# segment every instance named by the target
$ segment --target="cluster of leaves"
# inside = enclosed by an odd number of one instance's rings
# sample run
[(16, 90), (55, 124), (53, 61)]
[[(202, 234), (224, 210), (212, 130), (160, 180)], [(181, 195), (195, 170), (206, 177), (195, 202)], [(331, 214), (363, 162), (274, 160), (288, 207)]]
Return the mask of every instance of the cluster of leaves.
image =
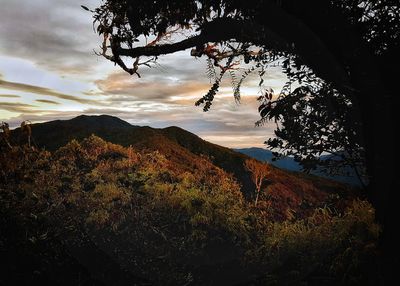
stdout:
[[(222, 59), (213, 64), (209, 57), (207, 61), (207, 69), (206, 73), (210, 81), (215, 81), (207, 93), (194, 104), (197, 106), (204, 104), (203, 110), (208, 112), (218, 91), (222, 80), (227, 73), (229, 75), (235, 101), (239, 103), (241, 98), (241, 88), (247, 78), (252, 74), (258, 74), (260, 80), (258, 85), (261, 91), (264, 92), (264, 78), (267, 68), (272, 65), (279, 65), (280, 61), (284, 60), (287, 53), (283, 52), (271, 51), (266, 52), (262, 50), (255, 51), (253, 47), (248, 44), (240, 44), (235, 48), (230, 44), (227, 45), (234, 51), (233, 55), (226, 59), (226, 60), (222, 66), (218, 63), (222, 62)], [(220, 73), (218, 77), (216, 75), (216, 67), (220, 69)]]
[[(264, 95), (259, 97), (260, 105), (259, 109), (261, 117), (257, 124), (262, 124), (267, 121), (272, 121), (276, 122), (275, 138), (270, 138), (266, 143), (271, 149), (279, 149), (281, 153), (276, 153), (276, 156), (294, 156), (295, 160), (301, 163), (306, 172), (322, 167), (323, 171), (333, 174), (337, 174), (345, 170), (344, 166), (351, 166), (359, 176), (362, 183), (365, 178), (365, 152), (363, 144), (360, 119), (355, 111), (354, 105), (349, 98), (335, 89), (329, 84), (315, 76), (311, 71), (303, 66), (297, 66), (294, 60), (286, 59), (283, 66), (289, 80), (277, 97), (273, 95), (273, 91), (266, 91)], [(330, 155), (328, 158), (321, 157), (321, 155)], [(292, 85), (298, 85), (293, 90)]]
[(342, 0), (340, 1), (332, 1), (332, 4), (337, 6), (347, 12), (347, 17), (351, 20), (352, 24), (357, 26), (373, 52), (377, 55), (385, 54), (389, 50), (398, 47), (400, 36), (400, 5), (398, 1), (394, 0), (380, 0), (376, 1), (354, 0)]
[[(145, 153), (106, 142), (94, 135), (80, 142), (73, 141), (53, 153), (25, 148), (14, 148), (1, 153), (0, 202), (2, 217), (0, 244), (4, 257), (13, 257), (9, 249), (19, 248), (23, 258), (27, 251), (33, 259), (42, 262), (18, 272), (27, 272), (31, 275), (44, 276), (57, 269), (57, 265), (71, 272), (70, 278), (76, 274), (64, 262), (72, 260), (71, 255), (80, 262), (89, 260), (88, 269), (94, 268), (101, 272), (107, 272), (107, 265), (99, 265), (95, 261), (101, 253), (119, 264), (122, 269), (129, 269), (133, 277), (143, 277), (155, 284), (172, 285), (191, 283), (204, 284), (216, 283), (227, 284), (245, 280), (252, 276), (268, 277), (272, 273), (277, 280), (284, 279), (280, 274), (288, 269), (299, 272), (303, 279), (309, 279), (304, 274), (304, 267), (335, 267), (326, 274), (331, 279), (353, 279), (353, 272), (347, 271), (353, 261), (374, 258), (378, 227), (373, 221), (373, 209), (366, 202), (357, 202), (340, 216), (332, 213), (317, 221), (317, 214), (305, 219), (277, 222), (265, 215), (262, 205), (256, 209), (253, 204), (244, 200), (238, 185), (232, 177), (203, 158), (192, 171), (182, 171), (158, 152)], [(289, 269), (286, 263), (302, 258), (302, 265), (292, 265)], [(328, 253), (333, 259), (323, 255), (309, 257), (309, 253)], [(16, 262), (9, 267), (28, 267), (20, 262)], [(6, 269), (7, 277), (16, 271)], [(303, 236), (306, 240), (295, 238)]]
[[(214, 99), (214, 98), (218, 91), (220, 87), (221, 82), (226, 72), (229, 68), (231, 65), (233, 58), (234, 57), (230, 57), (227, 61), (225, 65), (226, 68), (222, 69), (218, 77), (215, 77), (215, 80), (213, 84), (207, 93), (201, 98), (195, 102), (196, 107), (197, 106), (204, 105), (203, 110), (207, 112), (210, 108)], [(209, 77), (213, 77), (215, 72), (212, 66), (211, 68), (209, 64), (207, 69), (208, 69), (207, 73)]]

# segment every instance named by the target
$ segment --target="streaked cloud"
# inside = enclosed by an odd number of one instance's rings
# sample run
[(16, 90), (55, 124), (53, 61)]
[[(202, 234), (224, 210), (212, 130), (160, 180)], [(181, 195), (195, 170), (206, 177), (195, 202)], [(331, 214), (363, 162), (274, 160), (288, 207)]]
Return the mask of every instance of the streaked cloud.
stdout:
[(34, 101), (37, 101), (35, 102), (44, 103), (58, 105), (61, 103), (50, 100), (40, 99), (39, 99)]
[(29, 113), (34, 112), (33, 110), (36, 106), (29, 104), (19, 103), (1, 102), (0, 103), (0, 110), (5, 110), (11, 112), (25, 113)]
[(26, 92), (31, 93), (56, 97), (61, 99), (73, 101), (84, 104), (92, 104), (96, 103), (95, 101), (86, 99), (79, 97), (66, 94), (58, 92), (54, 90), (48, 88), (27, 84), (16, 82), (7, 81), (0, 78), (0, 88), (10, 90)]
[(0, 97), (5, 98), (20, 98), (20, 96), (19, 95), (11, 94), (0, 94)]

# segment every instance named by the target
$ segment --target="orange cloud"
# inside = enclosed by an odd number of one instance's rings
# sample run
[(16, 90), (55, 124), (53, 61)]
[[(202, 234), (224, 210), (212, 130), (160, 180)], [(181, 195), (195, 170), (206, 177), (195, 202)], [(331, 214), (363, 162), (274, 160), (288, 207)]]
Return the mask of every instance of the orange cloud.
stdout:
[(154, 100), (162, 102), (171, 102), (171, 96), (188, 95), (199, 95), (199, 97), (210, 89), (210, 84), (196, 81), (175, 81), (157, 80), (152, 81), (148, 79), (138, 79), (128, 75), (127, 73), (118, 73), (114, 73), (110, 75), (105, 79), (94, 81), (103, 95), (110, 95), (110, 99), (115, 100), (122, 99), (127, 101), (140, 99), (141, 100)]

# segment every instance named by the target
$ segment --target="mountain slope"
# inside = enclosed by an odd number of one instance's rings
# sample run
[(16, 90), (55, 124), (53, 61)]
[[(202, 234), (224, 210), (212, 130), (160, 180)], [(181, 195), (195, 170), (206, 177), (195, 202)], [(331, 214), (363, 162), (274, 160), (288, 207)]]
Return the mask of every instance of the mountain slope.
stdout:
[[(198, 141), (197, 137), (179, 129), (169, 137), (157, 133), (139, 142), (147, 150), (146, 141), (156, 152), (141, 151), (111, 143), (93, 135), (79, 142), (73, 141), (53, 152), (29, 148), (25, 145), (12, 148), (0, 143), (0, 232), (1, 256), (6, 262), (0, 273), (6, 285), (54, 284), (61, 285), (104, 285), (259, 285), (271, 282), (271, 276), (277, 284), (288, 285), (288, 274), (296, 285), (301, 277), (307, 278), (313, 286), (315, 281), (321, 286), (321, 270), (329, 285), (335, 284), (331, 273), (338, 276), (338, 282), (343, 280), (336, 270), (340, 270), (347, 277), (355, 259), (369, 271), (374, 268), (378, 252), (374, 243), (378, 241), (379, 228), (374, 222), (374, 210), (367, 202), (359, 200), (351, 202), (342, 199), (335, 203), (339, 189), (323, 180), (308, 178), (275, 168), (269, 171), (267, 196), (261, 197), (256, 207), (253, 200), (245, 200), (236, 181), (223, 170), (212, 163), (204, 156), (194, 154), (176, 142), (188, 135), (184, 143), (197, 143), (203, 149), (214, 151), (214, 147), (224, 152), (224, 148)], [(354, 268), (355, 277), (359, 277), (359, 268)], [(307, 277), (314, 272), (317, 279)]]
[(255, 188), (248, 172), (243, 167), (245, 160), (249, 158), (249, 157), (225, 147), (208, 142), (193, 134), (179, 127), (169, 127), (161, 130), (164, 136), (175, 142), (179, 145), (185, 148), (194, 154), (208, 157), (214, 164), (228, 172), (233, 174), (242, 185), (244, 189), (250, 192)]
[[(110, 142), (124, 146), (131, 146), (140, 151), (157, 151), (162, 154), (178, 168), (195, 174), (196, 170), (200, 170), (206, 156), (214, 165), (233, 175), (240, 184), (242, 192), (249, 200), (253, 197), (255, 187), (251, 179), (251, 175), (244, 167), (244, 161), (250, 158), (246, 155), (234, 151), (234, 150), (210, 143), (187, 131), (177, 127), (170, 127), (162, 129), (134, 126), (115, 117), (103, 115), (101, 116), (80, 116), (70, 120), (62, 121), (54, 121), (32, 125), (32, 132), (36, 145), (51, 150), (55, 150), (73, 139), (80, 140), (94, 134)], [(288, 208), (300, 214), (304, 211), (304, 203), (324, 206), (333, 194), (340, 194), (341, 198), (352, 195), (347, 187), (336, 182), (316, 177), (286, 171), (273, 167), (272, 172), (264, 189), (273, 207), (279, 212), (284, 219)], [(17, 128), (13, 133), (13, 142), (25, 140)]]

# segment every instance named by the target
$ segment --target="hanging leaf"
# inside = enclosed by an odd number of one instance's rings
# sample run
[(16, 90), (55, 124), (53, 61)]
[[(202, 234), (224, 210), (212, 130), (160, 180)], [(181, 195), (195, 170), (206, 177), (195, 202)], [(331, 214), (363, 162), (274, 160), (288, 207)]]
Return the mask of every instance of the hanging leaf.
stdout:
[(85, 10), (90, 12), (91, 10), (87, 7), (83, 5), (81, 5), (81, 9), (82, 8)]

